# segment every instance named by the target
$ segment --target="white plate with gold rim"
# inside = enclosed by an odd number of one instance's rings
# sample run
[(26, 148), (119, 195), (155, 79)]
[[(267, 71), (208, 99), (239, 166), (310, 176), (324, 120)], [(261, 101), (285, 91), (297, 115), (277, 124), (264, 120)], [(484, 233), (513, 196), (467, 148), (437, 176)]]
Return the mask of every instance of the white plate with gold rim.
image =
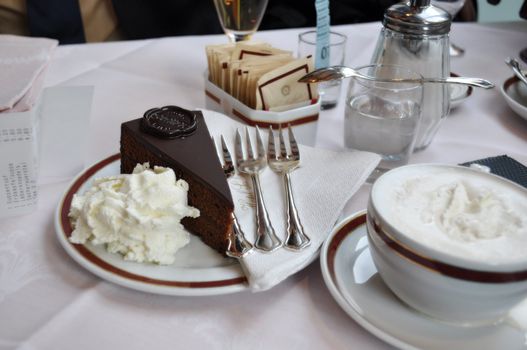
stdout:
[(203, 243), (196, 236), (191, 235), (190, 243), (179, 251), (173, 264), (165, 266), (132, 262), (124, 260), (121, 255), (110, 253), (102, 246), (72, 244), (68, 239), (72, 232), (72, 228), (68, 216), (72, 199), (74, 194), (86, 191), (90, 186), (92, 179), (119, 174), (120, 170), (120, 156), (116, 154), (97, 163), (80, 173), (67, 188), (60, 201), (55, 214), (55, 226), (58, 239), (68, 254), (80, 265), (101, 278), (119, 285), (138, 290), (157, 294), (195, 296), (224, 294), (239, 292), (249, 288), (240, 265), (235, 259), (225, 258)]
[(461, 327), (440, 322), (421, 314), (400, 301), (385, 285), (377, 271), (370, 255), (366, 229), (366, 219), (365, 210), (348, 217), (335, 226), (333, 231), (322, 246), (320, 261), (324, 280), (331, 294), (344, 311), (369, 332), (390, 344), (402, 349), (462, 349), (466, 350), (505, 349), (527, 349), (526, 333), (504, 323), (474, 328)]

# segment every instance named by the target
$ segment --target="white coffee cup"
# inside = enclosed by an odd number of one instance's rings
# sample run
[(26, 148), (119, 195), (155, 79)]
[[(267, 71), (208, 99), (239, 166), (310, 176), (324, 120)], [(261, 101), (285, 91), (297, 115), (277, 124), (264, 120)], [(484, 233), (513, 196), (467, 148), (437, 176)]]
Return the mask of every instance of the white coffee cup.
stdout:
[[(502, 319), (511, 308), (527, 297), (527, 256), (524, 252), (527, 245), (527, 189), (500, 177), (465, 167), (431, 164), (419, 164), (400, 167), (384, 174), (373, 185), (368, 205), (367, 228), (373, 261), (386, 284), (399, 298), (412, 307), (432, 317), (443, 321), (472, 326), (496, 322)], [(502, 214), (501, 221), (492, 221)]]

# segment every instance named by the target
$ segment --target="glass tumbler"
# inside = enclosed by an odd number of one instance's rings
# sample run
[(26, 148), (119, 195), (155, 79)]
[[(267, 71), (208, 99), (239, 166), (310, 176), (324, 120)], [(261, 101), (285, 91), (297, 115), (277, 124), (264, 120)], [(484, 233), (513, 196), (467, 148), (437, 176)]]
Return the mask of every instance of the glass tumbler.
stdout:
[[(337, 106), (340, 95), (341, 87), (341, 80), (335, 80), (333, 81), (318, 83), (318, 90), (321, 100), (321, 109), (325, 110), (333, 108)], [(331, 31), (329, 38), (329, 66), (339, 65), (343, 65), (345, 60), (346, 44), (347, 39), (346, 35)], [(316, 56), (317, 32), (313, 30), (299, 34), (298, 53), (298, 57)]]
[[(437, 35), (428, 35), (420, 36), (400, 33), (386, 28), (382, 28), (376, 46), (371, 63), (376, 64), (394, 65), (407, 67), (427, 78), (446, 78), (450, 76), (449, 34)], [(422, 116), (416, 140), (415, 151), (422, 150), (429, 146), (440, 127), (441, 122), (447, 117), (450, 107), (450, 99), (449, 88), (447, 84), (439, 84), (429, 83), (424, 85), (423, 92)]]
[[(383, 157), (379, 165), (370, 177), (370, 181), (392, 168), (407, 164), (414, 148), (419, 124), (421, 117), (421, 109), (423, 98), (423, 86), (421, 82), (404, 83), (398, 82), (372, 81), (352, 76), (348, 89), (345, 110), (344, 138), (346, 147), (357, 150), (373, 152)], [(422, 76), (405, 67), (390, 65), (367, 65), (356, 69), (362, 74), (381, 79), (410, 78), (421, 80)]]

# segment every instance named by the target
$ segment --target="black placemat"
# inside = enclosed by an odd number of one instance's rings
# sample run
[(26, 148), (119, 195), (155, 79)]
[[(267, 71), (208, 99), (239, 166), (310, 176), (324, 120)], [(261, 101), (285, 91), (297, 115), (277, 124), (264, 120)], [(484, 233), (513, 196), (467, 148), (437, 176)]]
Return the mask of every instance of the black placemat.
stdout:
[(472, 164), (477, 164), (489, 167), (491, 169), (491, 173), (498, 175), (517, 183), (527, 188), (527, 167), (522, 164), (514, 159), (506, 155), (502, 155), (498, 156), (472, 161), (460, 164), (464, 166), (469, 166)]

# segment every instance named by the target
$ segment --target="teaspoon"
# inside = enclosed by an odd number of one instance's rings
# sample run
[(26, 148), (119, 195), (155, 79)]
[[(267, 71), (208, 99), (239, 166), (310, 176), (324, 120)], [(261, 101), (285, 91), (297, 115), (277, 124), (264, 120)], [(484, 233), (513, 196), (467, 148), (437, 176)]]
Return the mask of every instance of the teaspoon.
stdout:
[(459, 77), (435, 78), (423, 78), (419, 79), (407, 78), (381, 78), (365, 75), (347, 66), (329, 66), (331, 67), (321, 68), (307, 74), (297, 81), (304, 83), (315, 83), (336, 80), (341, 80), (350, 77), (357, 77), (365, 80), (392, 83), (439, 83), (458, 84), (479, 87), (486, 89), (489, 89), (495, 87), (493, 83), (487, 80), (479, 78)]

